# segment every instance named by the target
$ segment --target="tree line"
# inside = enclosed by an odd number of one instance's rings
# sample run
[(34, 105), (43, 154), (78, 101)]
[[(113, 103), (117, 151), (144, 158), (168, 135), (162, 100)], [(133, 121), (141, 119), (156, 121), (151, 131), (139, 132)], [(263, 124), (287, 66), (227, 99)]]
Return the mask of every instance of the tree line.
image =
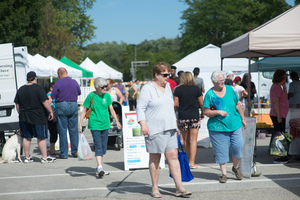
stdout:
[[(183, 57), (205, 46), (210, 43), (220, 47), (222, 43), (227, 42), (255, 28), (291, 8), (284, 0), (181, 0), (189, 6), (183, 13), (181, 18), (183, 22), (179, 26), (183, 36), (172, 39), (168, 39), (163, 37), (157, 40), (146, 40), (136, 45), (124, 43), (110, 42), (83, 45), (95, 37), (94, 32), (96, 28), (93, 24), (93, 20), (86, 14), (87, 10), (93, 8), (93, 3), (97, 0), (40, 0), (36, 1), (28, 0), (2, 0), (0, 4), (0, 43), (6, 43), (11, 42), (18, 46), (27, 46), (30, 54), (34, 54), (38, 53), (44, 56), (52, 56), (58, 59), (65, 56), (77, 63), (81, 63), (88, 56), (95, 64), (101, 60), (117, 70), (123, 72), (124, 81), (128, 81), (132, 79), (130, 71), (131, 62), (135, 60), (140, 61), (149, 61), (150, 66), (138, 68), (136, 77), (141, 80), (151, 79), (152, 75), (151, 70), (154, 64), (160, 61), (164, 61), (170, 64), (175, 63)], [(295, 0), (295, 4), (299, 4), (300, 0)]]

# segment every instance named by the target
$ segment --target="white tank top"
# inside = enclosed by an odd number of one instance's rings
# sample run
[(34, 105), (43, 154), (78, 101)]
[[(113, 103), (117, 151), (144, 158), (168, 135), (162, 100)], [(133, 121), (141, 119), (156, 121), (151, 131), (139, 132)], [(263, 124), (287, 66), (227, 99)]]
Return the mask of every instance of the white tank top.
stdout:
[(117, 95), (114, 87), (113, 86), (110, 94), (111, 96), (111, 100), (113, 101), (117, 101)]

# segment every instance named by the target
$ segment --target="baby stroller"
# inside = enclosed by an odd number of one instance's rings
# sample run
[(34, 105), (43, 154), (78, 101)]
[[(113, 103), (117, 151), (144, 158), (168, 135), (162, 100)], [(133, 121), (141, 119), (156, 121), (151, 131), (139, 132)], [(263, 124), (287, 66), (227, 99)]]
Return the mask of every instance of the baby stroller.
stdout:
[[(120, 131), (117, 127), (117, 125), (113, 117), (110, 112), (110, 116), (111, 124), (112, 128), (108, 130), (108, 147), (114, 147), (118, 149), (120, 151), (123, 146), (123, 131), (122, 133), (123, 128), (120, 129)], [(122, 105), (118, 102), (113, 101), (112, 105), (116, 114), (119, 119), (120, 124), (123, 126), (122, 123)]]

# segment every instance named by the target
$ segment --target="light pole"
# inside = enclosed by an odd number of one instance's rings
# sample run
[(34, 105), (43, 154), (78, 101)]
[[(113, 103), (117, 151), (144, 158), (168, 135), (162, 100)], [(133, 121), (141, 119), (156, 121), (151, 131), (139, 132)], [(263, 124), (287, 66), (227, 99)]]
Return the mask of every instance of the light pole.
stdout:
[(147, 35), (151, 36), (156, 35), (160, 35), (166, 38), (171, 38), (173, 37), (169, 36), (159, 33), (150, 33)]

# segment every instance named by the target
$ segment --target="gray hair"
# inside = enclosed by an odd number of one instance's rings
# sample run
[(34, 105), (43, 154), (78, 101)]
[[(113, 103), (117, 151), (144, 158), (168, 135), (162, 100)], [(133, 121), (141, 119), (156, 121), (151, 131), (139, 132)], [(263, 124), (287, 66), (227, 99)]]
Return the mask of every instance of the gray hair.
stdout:
[(225, 78), (224, 73), (222, 71), (218, 70), (219, 71), (214, 71), (211, 76), (211, 79), (212, 83), (217, 83), (218, 81), (218, 76), (223, 76), (225, 80)]
[(100, 88), (102, 86), (107, 85), (107, 83), (106, 79), (99, 77), (95, 79), (94, 82), (94, 87), (96, 88)]

